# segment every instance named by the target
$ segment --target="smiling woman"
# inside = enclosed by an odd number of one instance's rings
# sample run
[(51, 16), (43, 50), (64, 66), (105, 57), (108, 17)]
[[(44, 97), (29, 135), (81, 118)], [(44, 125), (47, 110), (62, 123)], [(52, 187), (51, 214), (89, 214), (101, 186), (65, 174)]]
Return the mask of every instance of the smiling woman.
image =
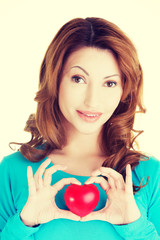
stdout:
[[(21, 144), (19, 151), (3, 159), (0, 166), (0, 188), (2, 193), (0, 197), (0, 240), (35, 239), (67, 239), (71, 240), (86, 239), (98, 240), (107, 239), (113, 240), (128, 239), (151, 239), (160, 240), (160, 227), (159, 223), (160, 209), (160, 162), (153, 157), (149, 157), (134, 149), (135, 138), (143, 131), (135, 131), (133, 127), (136, 111), (145, 113), (145, 109), (142, 104), (143, 75), (135, 47), (127, 36), (115, 24), (100, 18), (76, 18), (66, 23), (58, 32), (49, 46), (44, 57), (40, 71), (39, 88), (35, 98), (37, 105), (36, 114), (32, 114), (26, 124), (25, 130), (31, 133), (31, 140), (27, 143)], [(94, 188), (98, 197), (96, 202), (94, 211), (88, 210), (85, 201), (81, 201), (82, 207), (78, 206), (79, 199), (85, 197), (81, 190), (88, 189), (86, 195)], [(71, 199), (67, 196), (66, 186), (73, 184), (70, 189), (78, 189), (79, 196), (73, 192)], [(85, 208), (85, 215), (81, 213)]]

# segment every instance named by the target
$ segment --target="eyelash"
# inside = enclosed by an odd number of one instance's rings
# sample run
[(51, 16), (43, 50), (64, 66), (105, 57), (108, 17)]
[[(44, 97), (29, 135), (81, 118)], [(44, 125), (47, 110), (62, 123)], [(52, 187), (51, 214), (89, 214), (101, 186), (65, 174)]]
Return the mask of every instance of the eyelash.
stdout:
[(83, 81), (83, 83), (85, 83), (84, 79), (79, 76), (75, 75), (73, 76), (72, 77), (72, 81), (76, 83), (80, 83), (75, 80), (79, 79), (82, 79)]
[[(104, 83), (108, 85), (107, 86), (111, 88), (115, 87), (117, 84), (117, 82), (113, 81), (108, 81)], [(108, 86), (111, 84), (112, 84), (112, 86)], [(114, 83), (114, 86), (113, 85)]]
[[(79, 82), (80, 79), (84, 81), (82, 82), (85, 83), (85, 80), (79, 76), (75, 75), (73, 76), (72, 77), (72, 81), (78, 84), (78, 83), (81, 84), (83, 84)], [(107, 87), (112, 88), (116, 86), (117, 84), (117, 82), (113, 81), (108, 81), (103, 84), (106, 86), (105, 84), (107, 84)], [(110, 86), (111, 85), (113, 86)]]

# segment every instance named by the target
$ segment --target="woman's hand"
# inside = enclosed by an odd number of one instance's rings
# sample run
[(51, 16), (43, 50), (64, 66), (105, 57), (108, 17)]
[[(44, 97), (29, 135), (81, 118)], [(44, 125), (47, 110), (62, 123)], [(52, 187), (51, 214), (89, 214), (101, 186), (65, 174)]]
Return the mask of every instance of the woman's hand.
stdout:
[[(33, 174), (32, 169), (30, 166), (27, 168), (27, 173), (29, 192), (29, 196), (26, 204), (22, 210), (20, 215), (21, 219), (25, 225), (30, 226), (38, 225), (39, 224), (48, 222), (54, 219), (61, 218), (65, 218), (75, 220), (80, 220), (80, 217), (66, 210), (62, 210), (58, 208), (55, 202), (55, 197), (58, 191), (62, 189), (65, 185), (72, 183), (81, 185), (79, 184), (82, 184), (77, 180), (73, 178), (69, 178), (63, 179), (56, 183), (52, 186), (49, 184), (51, 184), (52, 174), (56, 172), (58, 170), (63, 170), (67, 167), (65, 167), (61, 165), (55, 165), (47, 169), (45, 168), (52, 162), (48, 159), (42, 163), (35, 174), (33, 178)], [(42, 176), (44, 172), (44, 176), (42, 178)]]
[(136, 221), (141, 215), (134, 198), (132, 183), (132, 173), (130, 165), (128, 164), (126, 168), (126, 178), (125, 183), (122, 176), (122, 175), (116, 171), (110, 168), (101, 167), (100, 169), (94, 172), (93, 172), (92, 176), (103, 175), (101, 176), (105, 176), (108, 178), (108, 182), (102, 177), (92, 177), (85, 182), (85, 184), (98, 183), (99, 183), (102, 188), (106, 192), (107, 196), (107, 199), (106, 206), (102, 209), (98, 211), (94, 211), (81, 219), (81, 221), (97, 220), (101, 220), (106, 221), (110, 223), (119, 225), (123, 224), (127, 224)]

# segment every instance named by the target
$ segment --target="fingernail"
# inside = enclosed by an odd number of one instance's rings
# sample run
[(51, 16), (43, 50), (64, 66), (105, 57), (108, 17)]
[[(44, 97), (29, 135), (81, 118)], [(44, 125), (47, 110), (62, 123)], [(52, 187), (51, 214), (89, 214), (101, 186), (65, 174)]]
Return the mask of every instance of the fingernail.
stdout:
[(130, 168), (130, 164), (127, 164), (126, 168)]
[(93, 182), (90, 180), (88, 180), (84, 183), (87, 184), (91, 184)]
[(90, 182), (85, 182), (86, 185), (90, 184)]
[(81, 185), (83, 185), (79, 182), (75, 181), (76, 184)]

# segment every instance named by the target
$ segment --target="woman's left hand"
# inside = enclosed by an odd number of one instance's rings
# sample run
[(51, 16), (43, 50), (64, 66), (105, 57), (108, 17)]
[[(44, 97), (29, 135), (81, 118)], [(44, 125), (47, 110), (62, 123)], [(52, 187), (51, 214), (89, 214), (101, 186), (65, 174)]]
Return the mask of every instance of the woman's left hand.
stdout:
[[(94, 172), (93, 171), (92, 177), (88, 179), (84, 184), (99, 183), (102, 188), (106, 192), (107, 196), (107, 200), (106, 204), (104, 208), (98, 211), (94, 211), (86, 216), (81, 218), (81, 221), (100, 220), (106, 221), (112, 224), (122, 225), (123, 224), (127, 224), (136, 221), (139, 217), (140, 219), (141, 214), (135, 201), (133, 192), (132, 179), (132, 175), (131, 166), (128, 164), (126, 168), (126, 176), (125, 183), (122, 175), (116, 171), (110, 168), (102, 167)], [(107, 177), (109, 181), (107, 181), (102, 177), (97, 177), (97, 175), (101, 175)]]

